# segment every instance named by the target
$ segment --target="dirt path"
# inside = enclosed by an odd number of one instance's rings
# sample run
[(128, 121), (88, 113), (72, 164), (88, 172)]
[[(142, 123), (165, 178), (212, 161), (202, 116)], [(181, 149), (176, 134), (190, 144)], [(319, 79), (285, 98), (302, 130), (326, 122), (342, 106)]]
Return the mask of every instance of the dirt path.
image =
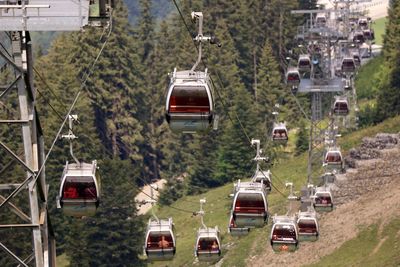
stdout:
[(382, 218), (386, 218), (386, 221), (390, 221), (390, 219), (400, 215), (400, 176), (394, 177), (393, 182), (385, 186), (380, 190), (363, 196), (360, 198), (337, 207), (333, 212), (322, 215), (320, 219), (320, 225), (321, 231), (320, 238), (317, 242), (309, 243), (303, 242), (299, 250), (291, 254), (275, 254), (269, 245), (264, 250), (261, 257), (248, 261), (247, 266), (300, 266), (316, 262), (322, 257), (331, 253), (345, 242), (355, 237), (359, 231), (361, 225), (367, 225), (380, 222)]
[[(140, 189), (144, 192), (140, 192), (135, 198), (135, 202), (140, 202), (144, 200), (149, 200), (150, 198), (151, 193), (151, 189), (150, 185), (147, 185)], [(142, 215), (148, 212), (151, 208), (151, 204), (146, 204), (139, 207), (138, 208), (138, 215)], [(163, 179), (151, 184), (151, 186), (156, 189), (162, 189), (167, 181), (164, 179)], [(159, 193), (157, 190), (153, 190), (154, 194), (153, 198), (157, 199), (159, 195)]]

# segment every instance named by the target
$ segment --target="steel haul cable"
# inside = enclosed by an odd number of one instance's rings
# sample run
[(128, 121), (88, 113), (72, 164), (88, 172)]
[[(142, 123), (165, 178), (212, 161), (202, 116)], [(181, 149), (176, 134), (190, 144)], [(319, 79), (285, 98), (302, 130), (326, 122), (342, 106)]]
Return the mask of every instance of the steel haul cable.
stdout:
[[(86, 76), (80, 87), (79, 91), (77, 92), (73, 102), (70, 107), (61, 126), (60, 127), (46, 156), (43, 163), (33, 180), (33, 181), (36, 186), (36, 181), (40, 175), (40, 174), (43, 170), (46, 163), (55, 145), (55, 144), (59, 137), (63, 128), (78, 100), (80, 95), (84, 89), (89, 78), (93, 72), (93, 70), (97, 63), (106, 45), (107, 44), (112, 32), (112, 14), (111, 12), (110, 19), (110, 26), (109, 24), (110, 29), (107, 35), (106, 39), (102, 45), (95, 59), (90, 67), (86, 73)], [(18, 190), (18, 188), (14, 191), (14, 192)], [(9, 197), (13, 195), (11, 193)]]
[[(177, 0), (173, 0), (173, 2), (179, 14), (181, 19), (184, 24), (186, 29), (192, 39), (192, 33), (191, 35), (191, 33), (187, 23), (176, 1)], [(251, 143), (251, 140), (238, 115), (234, 110), (235, 115), (237, 120), (242, 131), (249, 143)], [(219, 90), (215, 90), (217, 93), (219, 99), (220, 99), (224, 109), (228, 116), (232, 124), (234, 125), (234, 122), (230, 115), (229, 111), (221, 95), (220, 94)], [(286, 194), (285, 196), (271, 181), (271, 186), (279, 193), (284, 197), (286, 198)], [(222, 81), (218, 73), (216, 73), (219, 82), (220, 88), (224, 87), (222, 83)], [(215, 85), (214, 81), (211, 77), (211, 81), (214, 88), (218, 88)], [(198, 51), (198, 48), (194, 40), (193, 39), (192, 40), (195, 47)], [(207, 66), (203, 59), (202, 60), (201, 59), (202, 63), (207, 69)], [(306, 116), (305, 112), (304, 115)]]
[[(187, 31), (192, 39), (192, 41), (197, 51), (198, 47), (192, 37), (193, 37), (188, 25), (176, 1), (177, 0), (173, 0), (173, 2), (179, 14), (181, 19), (184, 24)], [(242, 131), (246, 137), (248, 142), (251, 143), (251, 140), (239, 117), (235, 111), (232, 112), (235, 114), (237, 120)], [(217, 94), (222, 104), (225, 111), (233, 125), (234, 125), (233, 119), (231, 117), (228, 109), (218, 90), (216, 89)], [(224, 88), (222, 81), (218, 73), (216, 73), (219, 82), (220, 88)], [(210, 78), (211, 82), (214, 88), (217, 88), (214, 81), (211, 76)], [(207, 64), (205, 63), (203, 59), (201, 59), (201, 61), (205, 68), (207, 68)]]

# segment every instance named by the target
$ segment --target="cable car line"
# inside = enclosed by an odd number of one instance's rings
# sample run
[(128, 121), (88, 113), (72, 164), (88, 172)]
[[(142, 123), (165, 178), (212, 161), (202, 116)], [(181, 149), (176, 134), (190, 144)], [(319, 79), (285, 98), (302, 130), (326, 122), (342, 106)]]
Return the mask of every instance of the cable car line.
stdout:
[[(198, 51), (198, 47), (192, 37), (192, 33), (191, 33), (188, 25), (178, 5), (175, 0), (173, 0), (175, 6), (179, 14), (181, 19), (185, 26), (187, 31), (192, 39), (194, 46)], [(218, 97), (221, 101), (221, 103), (223, 106), (225, 112), (228, 116), (232, 123), (234, 124), (234, 123), (224, 102), (218, 90), (212, 77), (210, 77), (210, 80), (217, 93)], [(235, 113), (236, 119), (238, 120), (240, 128), (246, 137), (249, 143), (251, 144), (251, 139), (247, 133), (239, 117), (235, 111), (232, 112)], [(217, 77), (219, 82), (220, 88), (224, 88), (222, 81), (217, 71), (216, 73), (215, 73)], [(202, 58), (201, 61), (205, 68), (207, 68), (207, 64), (206, 63)]]
[[(148, 197), (152, 200), (157, 201), (157, 199), (156, 199), (144, 191), (139, 187), (133, 183), (131, 182), (130, 181), (128, 182), (132, 184), (131, 185), (135, 187), (139, 191)], [(183, 212), (190, 213), (190, 214), (194, 214), (197, 212), (195, 211), (191, 211), (186, 209), (175, 207), (171, 205), (168, 205), (168, 207), (169, 207), (176, 210)], [(149, 185), (150, 187), (152, 186), (150, 185)]]
[(283, 181), (283, 179), (282, 179), (275, 174), (276, 173), (271, 172), (272, 175), (276, 177), (280, 184), (285, 187), (285, 183)]
[(220, 259), (221, 255), (221, 249), (220, 232), (217, 225), (213, 228), (207, 227), (204, 222), (204, 217), (205, 213), (203, 209), (203, 205), (207, 202), (205, 198), (200, 200), (200, 209), (196, 214), (201, 216), (201, 227), (198, 229), (195, 247), (195, 255), (199, 261), (216, 261)]
[(292, 91), (291, 89), (291, 93), (294, 98), (297, 105), (302, 113), (306, 119), (306, 120), (311, 121), (311, 117), (308, 117), (304, 109), (299, 102), (298, 98), (297, 97)]
[[(186, 209), (175, 207), (171, 205), (168, 205), (168, 207), (170, 207), (179, 211), (189, 213), (193, 215), (194, 215), (198, 212), (194, 211), (191, 211)], [(136, 188), (141, 192), (152, 200), (156, 201), (158, 200), (153, 197), (151, 197), (148, 193), (144, 192), (141, 188), (134, 184), (135, 183), (130, 182), (132, 186), (133, 185)], [(198, 204), (197, 202), (181, 199), (182, 202), (185, 202)], [(222, 210), (226, 210), (226, 208), (221, 208), (219, 209), (214, 209), (210, 211)], [(151, 186), (150, 184), (149, 186)]]
[(61, 119), (62, 122), (64, 119), (60, 113), (56, 110), (47, 98), (47, 96), (46, 98), (42, 92), (41, 94), (41, 92), (37, 87), (36, 90), (39, 94), (49, 106), (56, 114), (59, 119)]
[[(244, 128), (243, 124), (240, 119), (236, 111), (233, 111), (242, 131), (246, 137), (249, 143), (251, 144), (251, 139), (247, 133), (246, 129)], [(216, 91), (219, 98), (220, 98), (224, 108), (230, 118), (229, 111), (224, 103), (224, 101), (220, 95), (219, 91), (217, 89)], [(219, 82), (220, 87), (223, 88), (222, 80), (221, 79), (218, 72), (216, 72), (216, 75)], [(214, 81), (211, 77), (211, 81), (215, 89)]]
[(58, 101), (63, 107), (65, 110), (66, 112), (68, 109), (64, 102), (60, 98), (48, 84), (46, 80), (44, 78), (36, 68), (37, 67), (33, 67), (33, 69), (37, 76), (41, 79), (44, 84), (49, 90), (52, 94)]
[(79, 90), (76, 95), (65, 117), (63, 122), (60, 127), (46, 156), (44, 159), (43, 163), (39, 170), (35, 175), (34, 179), (34, 183), (36, 186), (36, 181), (40, 175), (43, 170), (46, 163), (58, 139), (65, 124), (69, 118), (70, 115), (78, 100), (80, 95), (85, 87), (87, 81), (93, 72), (93, 70), (96, 65), (98, 60), (102, 54), (103, 51), (107, 43), (112, 32), (112, 14), (111, 12), (110, 21), (110, 26), (109, 24), (110, 29), (105, 41), (104, 42), (101, 47), (101, 48), (91, 66), (87, 72), (86, 73), (86, 77), (84, 81), (82, 83)]
[[(287, 198), (287, 196), (278, 189), (272, 182), (271, 180), (271, 185), (279, 194), (285, 198)], [(261, 172), (265, 178), (267, 178), (265, 174), (260, 167)], [(275, 177), (277, 176), (273, 174)], [(279, 182), (279, 177), (278, 180)], [(271, 173), (272, 175), (272, 172)]]
[[(180, 16), (180, 17), (184, 24), (186, 28), (186, 29), (190, 35), (192, 40), (193, 37), (190, 31), (188, 24), (187, 24), (185, 19), (184, 18), (182, 13), (176, 1), (177, 0), (173, 0), (173, 2)], [(193, 41), (194, 44), (197, 49), (197, 46), (195, 42)]]

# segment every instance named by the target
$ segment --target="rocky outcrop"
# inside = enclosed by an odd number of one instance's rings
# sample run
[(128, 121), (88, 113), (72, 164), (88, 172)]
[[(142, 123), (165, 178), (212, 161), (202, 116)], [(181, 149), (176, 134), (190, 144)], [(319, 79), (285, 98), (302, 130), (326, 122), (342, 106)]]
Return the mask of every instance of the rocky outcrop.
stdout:
[(344, 159), (348, 168), (346, 174), (338, 175), (336, 185), (333, 189), (334, 200), (336, 204), (342, 204), (355, 199), (365, 194), (373, 192), (380, 189), (384, 185), (390, 183), (400, 172), (400, 139), (399, 134), (378, 134), (373, 138), (363, 138), (362, 143), (358, 148), (351, 149), (348, 156)]

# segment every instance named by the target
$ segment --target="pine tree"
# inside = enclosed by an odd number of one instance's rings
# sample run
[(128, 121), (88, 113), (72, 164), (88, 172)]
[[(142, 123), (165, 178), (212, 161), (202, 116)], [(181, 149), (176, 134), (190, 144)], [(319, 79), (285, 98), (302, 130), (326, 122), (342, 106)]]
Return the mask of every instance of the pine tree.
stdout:
[(104, 194), (101, 199), (101, 203), (96, 215), (92, 218), (86, 218), (80, 221), (76, 222), (79, 227), (72, 227), (70, 235), (70, 240), (67, 253), (70, 258), (70, 266), (139, 266), (143, 265), (138, 258), (138, 254), (142, 252), (142, 245), (144, 241), (144, 226), (139, 217), (136, 217), (136, 209), (133, 201), (136, 191), (132, 185), (132, 179), (138, 171), (132, 169), (132, 164), (128, 161), (112, 160), (102, 162), (100, 169)]
[(393, 1), (390, 6), (389, 13), (389, 18), (384, 39), (384, 47), (383, 52), (385, 63), (381, 68), (380, 73), (378, 76), (378, 85), (379, 91), (377, 101), (377, 116), (380, 121), (386, 118), (400, 114), (400, 97), (398, 93), (400, 89), (400, 80), (399, 76), (400, 72), (400, 52), (398, 47), (400, 32), (400, 23), (398, 19), (400, 12), (400, 6), (397, 1)]
[(303, 120), (302, 120), (300, 124), (298, 134), (297, 132), (296, 149), (296, 155), (299, 155), (304, 152), (308, 150), (309, 142), (309, 133)]
[[(118, 6), (115, 11), (113, 30), (103, 51), (72, 113), (78, 114), (80, 123), (74, 127), (74, 134), (80, 137), (74, 143), (74, 152), (79, 159), (87, 162), (97, 158), (101, 167), (102, 158), (110, 157), (128, 159), (137, 164), (126, 163), (117, 170), (130, 175), (129, 179), (135, 184), (133, 177), (138, 176), (141, 160), (139, 149), (143, 139), (140, 133), (141, 129), (137, 112), (140, 105), (141, 91), (136, 89), (142, 85), (140, 79), (142, 72), (140, 68), (140, 59), (136, 53), (137, 48), (136, 43), (131, 35), (132, 29), (126, 20), (127, 13), (123, 6)], [(37, 68), (43, 75), (43, 79), (53, 90), (57, 97), (50, 97), (51, 103), (61, 114), (65, 113), (82, 84), (91, 65), (107, 35), (98, 30), (88, 30), (83, 33), (63, 34), (54, 41), (48, 55), (41, 57), (37, 64)], [(57, 230), (58, 253), (68, 251), (77, 244), (82, 244), (85, 248), (73, 254), (72, 262), (81, 263), (87, 267), (91, 261), (90, 256), (99, 254), (85, 249), (93, 243), (99, 248), (108, 246), (107, 240), (96, 240), (93, 236), (93, 229), (87, 224), (90, 220), (78, 223), (71, 227), (72, 219), (62, 215), (61, 210), (54, 210), (54, 205), (50, 205), (53, 225)], [(48, 177), (56, 177), (51, 180), (50, 203), (55, 203), (55, 197), (59, 184), (59, 178), (66, 160), (71, 160), (66, 142), (58, 142), (49, 161), (49, 165), (46, 169)], [(124, 192), (133, 187), (121, 181), (121, 186), (113, 184), (113, 180), (104, 179), (103, 184), (103, 193), (111, 198), (104, 202), (105, 209), (110, 209), (109, 203), (113, 203), (122, 197), (118, 194), (111, 194), (114, 187), (120, 188), (118, 192)], [(47, 107), (44, 111), (46, 115), (44, 127), (47, 136), (53, 137), (61, 122), (59, 117)], [(127, 246), (128, 251), (118, 247), (122, 259), (130, 257), (134, 260), (140, 249), (138, 243)], [(48, 93), (45, 82), (39, 79), (36, 86), (42, 91)], [(129, 192), (127, 199), (123, 198), (128, 204), (133, 198), (133, 191)], [(107, 224), (103, 223), (98, 225), (101, 231), (107, 231)], [(124, 225), (128, 221), (126, 216), (119, 224)], [(121, 209), (128, 207), (132, 210), (132, 206), (124, 206), (119, 202)], [(136, 227), (128, 226), (129, 231), (135, 231)], [(76, 237), (70, 237), (71, 233), (76, 233)], [(133, 176), (132, 166), (136, 166)], [(53, 139), (49, 138), (46, 142), (50, 143)], [(133, 211), (130, 216), (135, 216)], [(135, 218), (132, 223), (137, 223)], [(109, 177), (113, 178), (110, 172)]]

